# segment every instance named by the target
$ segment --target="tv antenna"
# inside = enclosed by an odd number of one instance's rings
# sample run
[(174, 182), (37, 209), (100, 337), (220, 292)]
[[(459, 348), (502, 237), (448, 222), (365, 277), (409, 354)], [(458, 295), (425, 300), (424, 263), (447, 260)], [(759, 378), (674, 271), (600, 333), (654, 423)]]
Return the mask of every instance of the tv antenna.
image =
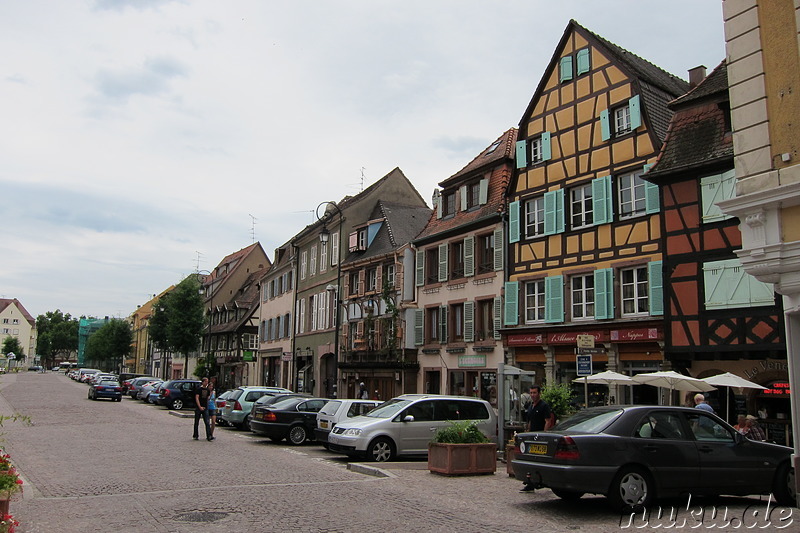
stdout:
[(200, 270), (200, 266), (201, 258), (204, 254), (199, 251), (196, 251), (196, 258), (195, 262), (196, 264), (195, 268), (195, 272), (198, 272)]
[(256, 241), (255, 227), (257, 219), (256, 217), (251, 214), (248, 215), (251, 217), (251, 238), (253, 243), (257, 242)]

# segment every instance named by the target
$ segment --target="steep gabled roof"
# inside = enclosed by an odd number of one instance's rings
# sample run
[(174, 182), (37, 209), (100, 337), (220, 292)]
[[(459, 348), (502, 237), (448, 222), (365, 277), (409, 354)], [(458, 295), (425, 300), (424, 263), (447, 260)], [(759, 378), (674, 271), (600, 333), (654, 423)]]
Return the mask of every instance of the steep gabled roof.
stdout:
[(517, 138), (517, 128), (511, 128), (505, 132), (496, 140), (479, 154), (469, 163), (455, 174), (438, 184), (445, 189), (456, 182), (460, 181), (460, 178), (467, 177), (471, 174), (490, 168), (495, 165), (500, 161), (513, 158), (514, 144)]
[(371, 217), (372, 220), (383, 219), (383, 224), (365, 252), (352, 252), (348, 255), (343, 264), (382, 256), (393, 252), (412, 241), (429, 220), (431, 211), (428, 207), (411, 206), (394, 203), (379, 201)]
[(14, 298), (15, 299), (0, 299), (0, 312), (4, 311), (8, 307), (13, 304), (16, 306), (25, 319), (31, 326), (35, 326), (36, 322), (34, 318), (25, 308), (18, 299)]
[(270, 268), (266, 267), (250, 273), (237, 294), (228, 302), (221, 304), (228, 309), (245, 309), (250, 310), (241, 319), (231, 322), (227, 322), (220, 324), (215, 324), (212, 328), (212, 333), (220, 333), (224, 332), (237, 331), (249, 321), (258, 305), (260, 294), (260, 287), (258, 282)]

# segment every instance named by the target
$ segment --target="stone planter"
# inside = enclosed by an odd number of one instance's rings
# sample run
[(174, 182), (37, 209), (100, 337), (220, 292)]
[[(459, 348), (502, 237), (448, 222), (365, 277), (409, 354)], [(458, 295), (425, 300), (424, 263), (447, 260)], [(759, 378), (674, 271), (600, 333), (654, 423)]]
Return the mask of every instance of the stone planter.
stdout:
[(430, 472), (446, 475), (471, 475), (492, 474), (496, 473), (497, 461), (496, 452), (497, 448), (495, 443), (463, 444), (429, 443), (428, 468)]

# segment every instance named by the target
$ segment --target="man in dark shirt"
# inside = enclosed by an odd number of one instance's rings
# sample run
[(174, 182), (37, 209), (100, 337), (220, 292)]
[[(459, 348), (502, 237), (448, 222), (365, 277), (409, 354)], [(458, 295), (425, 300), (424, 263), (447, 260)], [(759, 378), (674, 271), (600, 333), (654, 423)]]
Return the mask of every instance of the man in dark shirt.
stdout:
[(530, 392), (531, 401), (526, 414), (527, 426), (528, 431), (540, 431), (549, 429), (554, 423), (554, 415), (549, 406), (541, 397), (540, 387), (536, 385), (530, 387)]
[(210, 394), (210, 391), (208, 387), (208, 378), (203, 378), (200, 387), (196, 389), (194, 398), (195, 402), (195, 409), (194, 426), (193, 439), (197, 441), (199, 437), (198, 428), (199, 420), (202, 416), (204, 422), (207, 440), (211, 441), (215, 439), (211, 434), (208, 412), (207, 407)]

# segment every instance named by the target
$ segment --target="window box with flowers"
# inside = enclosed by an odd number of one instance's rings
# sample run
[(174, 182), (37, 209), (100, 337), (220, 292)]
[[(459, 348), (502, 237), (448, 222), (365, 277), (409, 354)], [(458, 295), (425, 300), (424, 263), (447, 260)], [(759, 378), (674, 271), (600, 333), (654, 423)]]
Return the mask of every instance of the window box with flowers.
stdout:
[[(9, 514), (9, 502), (11, 497), (17, 493), (22, 492), (23, 488), (23, 482), (15, 468), (11, 462), (9, 455), (0, 451), (0, 515), (4, 517)], [(5, 531), (0, 527), (0, 532)]]

